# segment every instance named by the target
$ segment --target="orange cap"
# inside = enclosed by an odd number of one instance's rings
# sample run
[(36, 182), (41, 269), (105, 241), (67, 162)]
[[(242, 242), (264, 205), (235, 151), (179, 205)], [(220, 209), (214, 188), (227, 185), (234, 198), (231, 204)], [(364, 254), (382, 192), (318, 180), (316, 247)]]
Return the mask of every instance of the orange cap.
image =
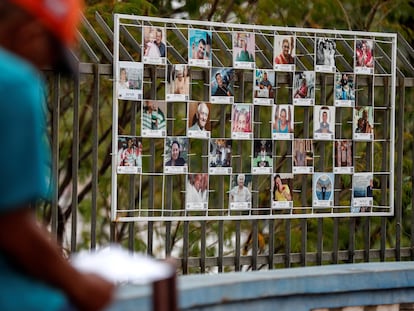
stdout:
[(49, 31), (66, 47), (72, 47), (76, 41), (76, 30), (81, 17), (82, 1), (80, 0), (9, 0), (28, 12), (42, 22)]

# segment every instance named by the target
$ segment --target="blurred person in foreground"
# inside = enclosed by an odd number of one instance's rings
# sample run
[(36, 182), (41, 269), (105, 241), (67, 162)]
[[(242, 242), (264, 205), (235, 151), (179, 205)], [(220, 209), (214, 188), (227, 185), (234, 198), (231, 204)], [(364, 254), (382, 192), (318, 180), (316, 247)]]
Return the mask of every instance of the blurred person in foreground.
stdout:
[(65, 51), (74, 45), (77, 25), (80, 18), (81, 2), (77, 0), (46, 1), (42, 0), (0, 0), (0, 91), (3, 95), (0, 100), (0, 144), (3, 149), (0, 158), (0, 310), (55, 310), (59, 311), (80, 310), (101, 310), (111, 301), (114, 289), (114, 285), (98, 276), (79, 272), (64, 258), (60, 249), (48, 232), (37, 223), (32, 205), (39, 199), (51, 199), (50, 184), (50, 148), (47, 144), (45, 97), (46, 93), (40, 70), (51, 69), (61, 73), (63, 68), (69, 69)]

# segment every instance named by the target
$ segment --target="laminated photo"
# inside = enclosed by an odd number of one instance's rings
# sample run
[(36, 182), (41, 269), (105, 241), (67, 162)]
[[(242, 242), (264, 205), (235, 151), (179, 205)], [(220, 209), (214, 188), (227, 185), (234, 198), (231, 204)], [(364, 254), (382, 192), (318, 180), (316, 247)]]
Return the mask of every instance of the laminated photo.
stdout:
[(293, 101), (294, 105), (300, 105), (307, 106), (314, 105), (315, 97), (315, 71), (305, 71), (303, 72), (295, 72), (293, 79)]
[(220, 138), (215, 138), (210, 140), (209, 159), (209, 173), (213, 175), (228, 175), (232, 174), (232, 140), (228, 139)]
[(233, 32), (233, 64), (234, 68), (243, 69), (255, 69), (255, 37), (254, 33), (242, 32)]
[(166, 65), (166, 55), (167, 51), (166, 42), (166, 33), (165, 28), (161, 27), (145, 26), (143, 28), (143, 62), (147, 64), (162, 65)]
[(132, 136), (118, 136), (118, 141), (117, 164), (117, 174), (137, 174), (142, 172), (142, 151), (143, 147), (141, 142), (138, 137)]
[(142, 99), (143, 89), (143, 64), (138, 62), (130, 62), (122, 61), (118, 63), (118, 68), (116, 80), (118, 99), (127, 100), (133, 100), (138, 101)]
[(141, 132), (143, 137), (166, 137), (166, 101), (145, 100), (142, 104), (143, 105), (141, 111), (142, 111), (141, 120)]
[(293, 72), (295, 69), (295, 36), (291, 35), (287, 36), (276, 35), (274, 39), (274, 70), (279, 71), (284, 71)]
[(198, 29), (189, 29), (188, 50), (188, 58), (189, 58), (188, 62), (190, 66), (205, 67), (211, 67), (212, 61), (212, 32), (210, 31)]
[(186, 64), (176, 64), (172, 65), (167, 65), (167, 88), (166, 100), (168, 101), (181, 102), (185, 102), (189, 100), (190, 92), (190, 81), (189, 66)]
[(275, 72), (270, 70), (260, 69), (255, 69), (255, 77), (254, 96), (253, 103), (257, 105), (272, 105), (274, 102), (274, 92), (275, 76)]

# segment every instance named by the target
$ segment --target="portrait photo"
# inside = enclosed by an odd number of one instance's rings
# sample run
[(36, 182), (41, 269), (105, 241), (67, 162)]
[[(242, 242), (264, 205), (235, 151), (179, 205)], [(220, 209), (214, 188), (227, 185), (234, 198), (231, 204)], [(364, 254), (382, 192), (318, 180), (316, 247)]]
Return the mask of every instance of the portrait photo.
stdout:
[(232, 108), (232, 138), (245, 139), (250, 139), (252, 136), (252, 105), (248, 104), (235, 104)]
[(335, 107), (331, 106), (314, 106), (314, 138), (321, 140), (330, 140), (334, 138), (335, 122)]
[(211, 129), (210, 114), (210, 110), (211, 104), (206, 102), (190, 102), (188, 105), (188, 129), (187, 136), (197, 138), (209, 138)]
[(165, 165), (164, 171), (167, 173), (187, 173), (188, 153), (188, 138), (184, 137), (167, 137), (165, 141), (164, 157)]
[(355, 73), (373, 73), (374, 61), (374, 41), (365, 39), (356, 39), (355, 42)]
[(166, 134), (166, 101), (147, 100), (142, 101), (142, 110), (141, 121), (142, 137), (164, 137)]
[(322, 72), (335, 72), (336, 65), (335, 62), (336, 44), (334, 39), (328, 38), (317, 38), (315, 41), (315, 71)]
[(215, 138), (210, 140), (209, 158), (209, 174), (231, 174), (232, 170), (232, 140), (228, 139), (219, 138)]
[(167, 92), (166, 99), (170, 101), (188, 101), (190, 93), (190, 72), (188, 64), (174, 64), (167, 66)]
[(212, 51), (212, 32), (210, 31), (198, 29), (189, 29), (188, 47), (188, 51), (189, 65), (195, 66), (206, 67), (211, 67)]
[(294, 104), (299, 105), (313, 105), (315, 96), (315, 71), (305, 71), (303, 72), (297, 72), (294, 74), (292, 91), (293, 89), (293, 100)]
[(288, 36), (276, 35), (274, 38), (274, 69), (277, 71), (295, 71), (295, 36)]
[(334, 194), (334, 173), (313, 173), (313, 206), (333, 206)]
[(233, 32), (233, 67), (238, 68), (253, 69), (255, 64), (255, 38), (254, 33), (242, 32)]
[(314, 159), (313, 142), (311, 139), (295, 139), (293, 143), (293, 173), (313, 173), (313, 161)]
[(186, 208), (194, 210), (204, 210), (208, 208), (208, 173), (197, 173), (193, 174), (187, 174), (186, 193)]
[(234, 68), (212, 68), (211, 75), (210, 83), (211, 87), (211, 102), (216, 103), (233, 103), (234, 99)]
[(355, 100), (355, 75), (348, 73), (335, 73), (335, 105), (337, 106), (350, 107), (354, 106)]
[(117, 165), (117, 174), (134, 174), (141, 173), (142, 165), (142, 150), (143, 148), (141, 140), (137, 137), (133, 136), (118, 136), (118, 142)]
[(273, 107), (272, 136), (273, 139), (277, 139), (286, 140), (293, 139), (294, 127), (294, 105), (274, 105)]
[(293, 176), (290, 174), (281, 174), (277, 173), (273, 174), (272, 183), (272, 207), (280, 208), (284, 207), (285, 208), (292, 207), (292, 204), (287, 203), (293, 201)]
[(118, 65), (117, 87), (118, 99), (129, 100), (142, 100), (143, 78), (143, 67), (142, 63), (121, 61)]
[(273, 162), (272, 153), (272, 149), (273, 145), (272, 140), (256, 139), (253, 143), (253, 147), (252, 170), (253, 174), (267, 174), (272, 172)]
[(373, 138), (374, 125), (373, 114), (373, 106), (366, 106), (364, 107), (355, 107), (354, 110), (354, 136), (353, 136), (355, 140), (372, 140)]
[(230, 177), (231, 179), (231, 187), (229, 193), (230, 209), (247, 209), (251, 207), (251, 197), (252, 179), (252, 175), (242, 174), (241, 173)]
[(151, 64), (165, 64), (166, 55), (167, 51), (166, 44), (166, 32), (165, 28), (161, 27), (147, 26), (143, 26), (143, 62)]
[(265, 104), (271, 105), (274, 101), (274, 90), (275, 76), (275, 72), (271, 70), (260, 69), (256, 69), (255, 72), (254, 100), (254, 104)]
[(369, 212), (373, 204), (374, 180), (373, 173), (354, 173), (352, 182), (353, 188), (352, 194), (353, 193), (351, 212)]
[(349, 139), (341, 139), (343, 140), (339, 140), (335, 141), (335, 163), (334, 172), (337, 173), (352, 173), (353, 171), (353, 141)]

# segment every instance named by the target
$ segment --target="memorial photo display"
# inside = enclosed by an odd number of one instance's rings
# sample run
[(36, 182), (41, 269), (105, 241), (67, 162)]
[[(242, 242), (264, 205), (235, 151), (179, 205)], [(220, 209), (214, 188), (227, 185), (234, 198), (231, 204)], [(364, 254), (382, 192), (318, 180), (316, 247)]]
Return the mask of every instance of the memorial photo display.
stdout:
[[(140, 50), (130, 53), (135, 60), (120, 60), (119, 46), (129, 49), (120, 36), (114, 46), (116, 61), (114, 68), (114, 147), (113, 191), (118, 193), (114, 209), (117, 216), (120, 203), (120, 182), (127, 182), (125, 175), (141, 176), (135, 186), (142, 201), (149, 195), (160, 198), (152, 213), (139, 203), (136, 211), (137, 219), (148, 217), (183, 219), (200, 219), (304, 217), (372, 216), (392, 213), (391, 203), (380, 199), (382, 192), (392, 189), (392, 164), (379, 167), (378, 154), (389, 157), (393, 150), (393, 131), (383, 123), (394, 124), (394, 99), (391, 94), (385, 106), (383, 97), (391, 92), (376, 84), (375, 75), (393, 74), (395, 68), (376, 68), (380, 61), (374, 58), (380, 43), (382, 53), (395, 47), (392, 36), (377, 34), (344, 32), (340, 37), (333, 31), (305, 32), (272, 27), (260, 29), (245, 24), (236, 29), (213, 23), (208, 25), (194, 21), (181, 21), (180, 28), (166, 19), (158, 19), (150, 24), (150, 17), (116, 16), (118, 24), (128, 29), (130, 19), (138, 22), (130, 32), (135, 35)], [(129, 109), (133, 103), (136, 110), (131, 110), (133, 123), (122, 123), (120, 112)], [(150, 188), (155, 182), (158, 192)]]

